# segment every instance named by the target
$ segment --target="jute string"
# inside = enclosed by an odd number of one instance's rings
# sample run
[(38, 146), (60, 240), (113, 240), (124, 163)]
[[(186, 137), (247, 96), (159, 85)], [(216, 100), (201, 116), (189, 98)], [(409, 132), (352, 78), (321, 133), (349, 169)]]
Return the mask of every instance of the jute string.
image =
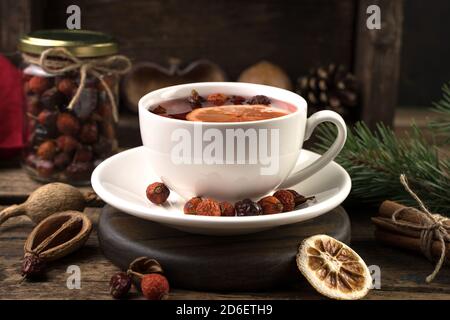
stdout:
[(80, 98), (81, 93), (85, 86), (87, 74), (91, 74), (98, 79), (104, 88), (111, 103), (114, 120), (118, 122), (118, 107), (112, 90), (103, 78), (104, 74), (122, 75), (128, 72), (131, 67), (131, 62), (127, 57), (120, 55), (109, 56), (105, 58), (80, 59), (75, 56), (68, 50), (62, 47), (55, 47), (43, 51), (39, 57), (27, 54), (23, 54), (23, 58), (26, 62), (38, 65), (46, 72), (51, 74), (60, 75), (72, 71), (78, 71), (80, 75), (80, 83), (74, 95), (69, 103), (68, 107), (71, 111)]
[[(443, 223), (449, 219), (438, 214), (432, 214), (426, 207), (423, 202), (409, 186), (406, 176), (403, 173), (400, 177), (400, 181), (406, 190), (417, 202), (421, 210), (411, 207), (404, 207), (397, 210), (393, 213), (392, 218), (393, 223), (399, 227), (417, 231), (420, 231), (421, 250), (430, 261), (433, 261), (432, 250), (433, 241), (436, 237), (441, 245), (441, 251), (439, 259), (436, 264), (433, 272), (425, 278), (428, 283), (432, 282), (442, 267), (446, 257), (446, 241), (450, 241), (450, 234), (449, 236), (450, 227)], [(412, 210), (423, 218), (424, 224), (420, 225), (405, 221), (399, 221), (401, 213), (406, 210)]]

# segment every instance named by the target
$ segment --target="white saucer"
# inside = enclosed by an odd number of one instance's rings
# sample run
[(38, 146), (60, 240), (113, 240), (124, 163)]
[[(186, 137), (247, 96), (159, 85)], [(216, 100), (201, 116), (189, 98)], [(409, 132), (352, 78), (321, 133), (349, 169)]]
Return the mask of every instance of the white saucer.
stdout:
[[(347, 172), (337, 163), (332, 162), (311, 177), (291, 188), (306, 196), (315, 195), (317, 200), (302, 208), (289, 212), (271, 215), (240, 217), (218, 217), (187, 215), (183, 213), (184, 200), (172, 191), (165, 206), (157, 206), (148, 201), (146, 197), (146, 188), (150, 183), (161, 180), (146, 163), (148, 156), (146, 147), (138, 147), (117, 154), (102, 162), (93, 172), (91, 180), (93, 189), (105, 202), (122, 211), (141, 218), (161, 223), (186, 232), (213, 235), (228, 235), (252, 233), (280, 226), (304, 221), (321, 215), (339, 206), (347, 197), (351, 188), (351, 179)], [(320, 156), (308, 150), (302, 150), (297, 166), (303, 167)]]

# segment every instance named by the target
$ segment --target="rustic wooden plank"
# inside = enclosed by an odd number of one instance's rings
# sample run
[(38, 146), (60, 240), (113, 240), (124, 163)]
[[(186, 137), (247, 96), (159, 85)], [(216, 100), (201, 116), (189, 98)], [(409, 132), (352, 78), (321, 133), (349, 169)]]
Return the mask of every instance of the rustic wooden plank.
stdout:
[[(183, 300), (187, 299), (192, 300), (222, 300), (226, 299), (241, 300), (249, 300), (247, 299), (261, 300), (317, 300), (326, 298), (316, 293), (312, 293), (308, 292), (306, 297), (306, 292), (298, 291), (278, 291), (266, 293), (226, 294), (188, 291), (182, 290), (175, 290), (171, 295), (171, 299), (176, 300)], [(394, 291), (372, 290), (369, 295), (364, 298), (367, 300), (384, 300), (388, 299), (397, 300), (445, 300), (449, 299), (449, 295), (436, 292), (431, 293), (415, 292)], [(304, 291), (311, 291), (307, 287)]]
[[(118, 269), (103, 257), (99, 249), (96, 234), (96, 226), (100, 209), (87, 208), (86, 212), (94, 223), (94, 230), (85, 247), (73, 254), (51, 265), (46, 282), (24, 282), (19, 284), (20, 276), (18, 272), (23, 251), (23, 244), (27, 234), (32, 230), (32, 224), (24, 217), (20, 217), (7, 221), (0, 229), (0, 299), (110, 299), (108, 288), (109, 277)], [(422, 257), (395, 249), (382, 246), (373, 240), (373, 228), (369, 221), (370, 211), (359, 208), (352, 211), (353, 238), (352, 247), (359, 252), (368, 264), (378, 264), (381, 268), (381, 290), (374, 290), (365, 298), (370, 299), (450, 299), (450, 289), (448, 285), (450, 278), (450, 268), (443, 269), (433, 284), (426, 284), (424, 279), (427, 274), (432, 271), (433, 266)], [(268, 292), (225, 293), (203, 292), (197, 292), (186, 290), (172, 289), (171, 299), (324, 299), (307, 285), (299, 273), (298, 281), (291, 287)], [(82, 290), (70, 290), (66, 288), (67, 272), (67, 267), (72, 264), (80, 266), (82, 273)], [(131, 298), (141, 298), (138, 294), (132, 293)]]
[[(370, 127), (374, 127), (375, 123), (381, 121), (392, 126), (397, 98), (398, 85), (400, 62), (401, 38), (402, 34), (403, 12), (403, 0), (359, 0), (357, 27), (355, 66), (355, 73), (361, 85), (362, 101), (362, 118)], [(366, 10), (369, 5), (378, 5), (381, 9), (381, 29), (377, 29), (369, 30), (366, 25), (366, 21), (368, 17)]]
[(34, 29), (41, 27), (42, 23), (41, 17), (42, 19), (43, 0), (4, 0), (0, 2), (0, 51), (9, 56), (13, 56), (17, 51), (17, 47), (18, 39), (24, 34)]
[(0, 51), (11, 54), (17, 50), (17, 40), (20, 35), (30, 31), (31, 27), (31, 18), (32, 14), (31, 9), (31, 0), (5, 0), (0, 2)]
[[(25, 171), (18, 167), (13, 167), (1, 168), (0, 166), (0, 204), (18, 203), (23, 201), (27, 198), (29, 194), (42, 185), (42, 184), (29, 178)], [(90, 186), (79, 188), (84, 192), (93, 190)]]
[[(82, 28), (100, 30), (114, 35), (119, 41), (122, 52), (136, 61), (146, 60), (166, 64), (169, 57), (175, 56), (186, 62), (202, 58), (210, 59), (224, 68), (231, 80), (235, 80), (243, 69), (262, 59), (267, 59), (279, 64), (286, 69), (293, 79), (306, 72), (312, 66), (334, 62), (350, 65), (352, 61), (355, 7), (355, 0), (336, 1), (322, 0), (283, 1), (261, 0), (251, 0), (232, 5), (226, 0), (209, 1), (205, 0), (179, 1), (143, 0), (121, 1), (113, 0), (103, 1), (81, 0), (77, 2), (82, 12)], [(73, 0), (50, 1), (44, 14), (45, 27), (64, 27), (66, 18), (65, 9)]]

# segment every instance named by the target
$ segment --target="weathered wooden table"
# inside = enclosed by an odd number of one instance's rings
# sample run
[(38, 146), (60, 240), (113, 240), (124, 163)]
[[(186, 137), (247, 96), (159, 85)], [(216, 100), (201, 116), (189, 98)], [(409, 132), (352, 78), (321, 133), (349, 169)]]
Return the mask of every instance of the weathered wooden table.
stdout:
[[(0, 227), (0, 299), (110, 299), (109, 290), (109, 279), (118, 269), (104, 257), (99, 249), (95, 227), (86, 245), (75, 253), (51, 265), (45, 282), (21, 282), (20, 268), (24, 242), (33, 225), (25, 216), (11, 219)], [(444, 268), (432, 284), (426, 284), (424, 279), (434, 268), (424, 257), (379, 245), (373, 238), (373, 228), (369, 219), (375, 208), (347, 208), (352, 221), (352, 247), (361, 255), (368, 265), (379, 265), (381, 272), (381, 288), (370, 292), (366, 299), (450, 299), (450, 269)], [(322, 297), (309, 286), (299, 273), (298, 280), (292, 287), (268, 292), (229, 293), (185, 291), (174, 288), (171, 292), (171, 299), (321, 299)], [(28, 178), (19, 167), (0, 168), (0, 209), (9, 204), (22, 201), (39, 185)], [(69, 276), (66, 269), (71, 265), (78, 265), (81, 270), (81, 289), (68, 289), (66, 283)], [(88, 208), (86, 212), (96, 225), (100, 209)]]

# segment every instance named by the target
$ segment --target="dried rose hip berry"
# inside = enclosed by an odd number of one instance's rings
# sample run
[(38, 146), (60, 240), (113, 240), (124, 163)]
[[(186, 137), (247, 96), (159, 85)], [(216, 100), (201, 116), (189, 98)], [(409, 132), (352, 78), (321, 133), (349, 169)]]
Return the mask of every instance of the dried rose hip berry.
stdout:
[(224, 202), (220, 202), (221, 214), (221, 216), (234, 216), (236, 215), (234, 206), (230, 203), (225, 201)]
[(210, 216), (220, 216), (221, 214), (221, 209), (219, 203), (219, 202), (209, 198), (205, 198), (197, 205), (196, 209), (196, 213), (197, 215)]
[(238, 202), (234, 205), (237, 216), (251, 216), (260, 215), (262, 214), (262, 210), (261, 206), (257, 203), (252, 201), (251, 199), (245, 199), (243, 200)]
[(112, 108), (110, 104), (106, 103), (101, 103), (97, 108), (96, 112), (101, 118), (101, 120), (107, 120), (111, 119), (112, 115)]
[(27, 155), (27, 156), (25, 160), (26, 165), (31, 167), (34, 168), (36, 167), (36, 164), (38, 160), (37, 156), (34, 154), (31, 154)]
[(170, 194), (170, 190), (163, 183), (159, 182), (156, 182), (149, 185), (146, 190), (146, 194), (148, 199), (153, 203), (158, 205), (163, 203), (166, 201)]
[(301, 203), (296, 203), (299, 201), (300, 201), (303, 196), (301, 195), (296, 191), (292, 189), (288, 189), (287, 191), (288, 191), (293, 195), (295, 203), (296, 206)]
[(31, 89), (30, 88), (29, 81), (25, 81), (23, 84), (23, 91), (25, 95), (29, 95), (27, 94), (32, 93)]
[(96, 123), (94, 122), (90, 122), (83, 125), (80, 132), (80, 140), (84, 143), (88, 144), (92, 144), (96, 142), (98, 138), (98, 128)]
[(300, 194), (296, 191), (292, 189), (287, 190), (292, 193), (294, 197), (295, 205), (296, 206), (297, 206), (306, 202), (306, 201), (315, 199), (315, 197), (314, 196), (308, 197), (306, 197)]
[(152, 113), (160, 115), (168, 113), (167, 112), (167, 110), (163, 107), (160, 105), (157, 106), (157, 107), (151, 110)]
[(34, 146), (38, 145), (48, 139), (51, 138), (51, 134), (47, 128), (46, 127), (39, 124), (38, 123), (35, 127), (34, 131), (32, 134), (31, 142)]
[(251, 105), (255, 105), (259, 104), (264, 105), (269, 105), (271, 104), (271, 100), (266, 96), (262, 95), (256, 95), (248, 100), (247, 103)]
[(267, 196), (263, 198), (257, 203), (261, 206), (263, 213), (264, 214), (274, 214), (281, 213), (283, 210), (283, 206), (282, 204), (276, 197), (272, 196)]
[(46, 108), (53, 110), (57, 109), (57, 108), (62, 106), (65, 105), (66, 101), (66, 97), (60, 92), (55, 88), (52, 88), (47, 90), (41, 95), (40, 100), (41, 104)]
[(35, 93), (40, 94), (46, 90), (50, 87), (50, 83), (49, 79), (45, 77), (34, 76), (29, 80), (28, 84), (29, 90), (30, 90)]
[(110, 140), (114, 140), (115, 138), (115, 132), (114, 125), (110, 122), (103, 122), (101, 126), (101, 131), (104, 137)]
[(48, 110), (49, 109), (45, 109), (39, 113), (37, 117), (37, 121), (42, 125), (48, 127), (54, 127), (56, 123), (56, 120), (58, 115), (56, 112)]
[(240, 105), (244, 104), (244, 103), (246, 99), (244, 97), (240, 96), (233, 95), (230, 99), (231, 104), (236, 105)]
[(36, 163), (36, 169), (40, 177), (47, 178), (51, 176), (54, 172), (54, 164), (52, 161), (48, 160), (38, 160)]
[(61, 135), (63, 136), (59, 136), (56, 140), (57, 146), (59, 150), (65, 153), (71, 153), (77, 149), (79, 145), (79, 142), (73, 137), (69, 135)]
[(89, 179), (90, 176), (94, 167), (93, 163), (91, 162), (74, 162), (67, 166), (65, 173), (70, 179), (77, 181), (75, 180), (82, 180)]
[(113, 142), (105, 138), (106, 137), (99, 136), (99, 138), (97, 142), (92, 146), (93, 151), (97, 158), (98, 157), (104, 159), (112, 154), (113, 150)]
[[(111, 90), (113, 91), (117, 81), (116, 76), (112, 75), (104, 75), (102, 78), (102, 79)], [(104, 85), (100, 80), (96, 88), (100, 91), (106, 90)]]
[(92, 160), (93, 158), (93, 152), (87, 147), (81, 147), (79, 148), (78, 148), (74, 156), (74, 162), (88, 162)]
[(38, 148), (36, 153), (39, 158), (45, 160), (51, 160), (53, 159), (55, 155), (57, 150), (56, 144), (53, 140), (50, 140), (43, 142)]
[(188, 97), (188, 101), (193, 108), (198, 108), (202, 106), (203, 102), (205, 102), (205, 99), (201, 96), (200, 96), (196, 90), (192, 90), (191, 93), (192, 94)]
[(217, 106), (221, 106), (225, 104), (228, 98), (227, 96), (221, 93), (214, 93), (216, 94), (212, 94), (208, 95), (207, 100), (207, 101), (212, 103)]
[[(168, 117), (181, 120), (186, 120), (186, 115), (190, 112), (185, 112), (187, 113), (174, 114), (168, 115)], [(160, 116), (165, 116), (163, 115), (162, 115)]]
[(76, 89), (76, 85), (74, 81), (68, 78), (64, 78), (58, 82), (57, 88), (59, 92), (60, 92), (67, 96), (71, 96), (74, 92)]
[(288, 190), (278, 190), (272, 195), (276, 198), (282, 203), (283, 207), (283, 212), (293, 211), (296, 205), (294, 195)]
[(24, 73), (22, 73), (22, 80), (25, 81), (29, 81), (32, 77), (32, 75)]
[(125, 297), (128, 293), (131, 287), (132, 281), (131, 277), (126, 274), (128, 273), (123, 272), (119, 272), (112, 276), (110, 280), (110, 294), (116, 299), (121, 299)]
[(98, 142), (93, 145), (93, 150), (96, 156), (102, 158), (100, 159), (104, 159), (112, 154), (113, 150), (113, 142), (103, 137), (100, 137), (98, 141)]
[(27, 112), (35, 116), (39, 114), (42, 110), (42, 108), (38, 98), (35, 96), (31, 96), (27, 97)]
[(28, 278), (36, 278), (41, 277), (45, 273), (45, 269), (46, 265), (44, 260), (43, 260), (37, 255), (33, 253), (25, 256), (22, 265), (22, 276)]
[(71, 158), (67, 153), (63, 152), (62, 152), (58, 154), (57, 154), (54, 159), (53, 161), (56, 168), (61, 169), (65, 168), (66, 167), (70, 164), (71, 160)]
[(196, 213), (196, 209), (198, 205), (202, 200), (200, 197), (193, 197), (185, 203), (184, 208), (184, 213), (187, 214), (195, 215)]
[(157, 273), (147, 274), (142, 277), (141, 284), (141, 289), (143, 294), (146, 299), (151, 300), (160, 300), (167, 299), (170, 290), (169, 283), (165, 276)]
[(80, 123), (78, 119), (76, 117), (69, 113), (61, 113), (58, 115), (57, 122), (57, 127), (59, 131), (63, 134), (74, 136), (79, 132), (80, 128)]

